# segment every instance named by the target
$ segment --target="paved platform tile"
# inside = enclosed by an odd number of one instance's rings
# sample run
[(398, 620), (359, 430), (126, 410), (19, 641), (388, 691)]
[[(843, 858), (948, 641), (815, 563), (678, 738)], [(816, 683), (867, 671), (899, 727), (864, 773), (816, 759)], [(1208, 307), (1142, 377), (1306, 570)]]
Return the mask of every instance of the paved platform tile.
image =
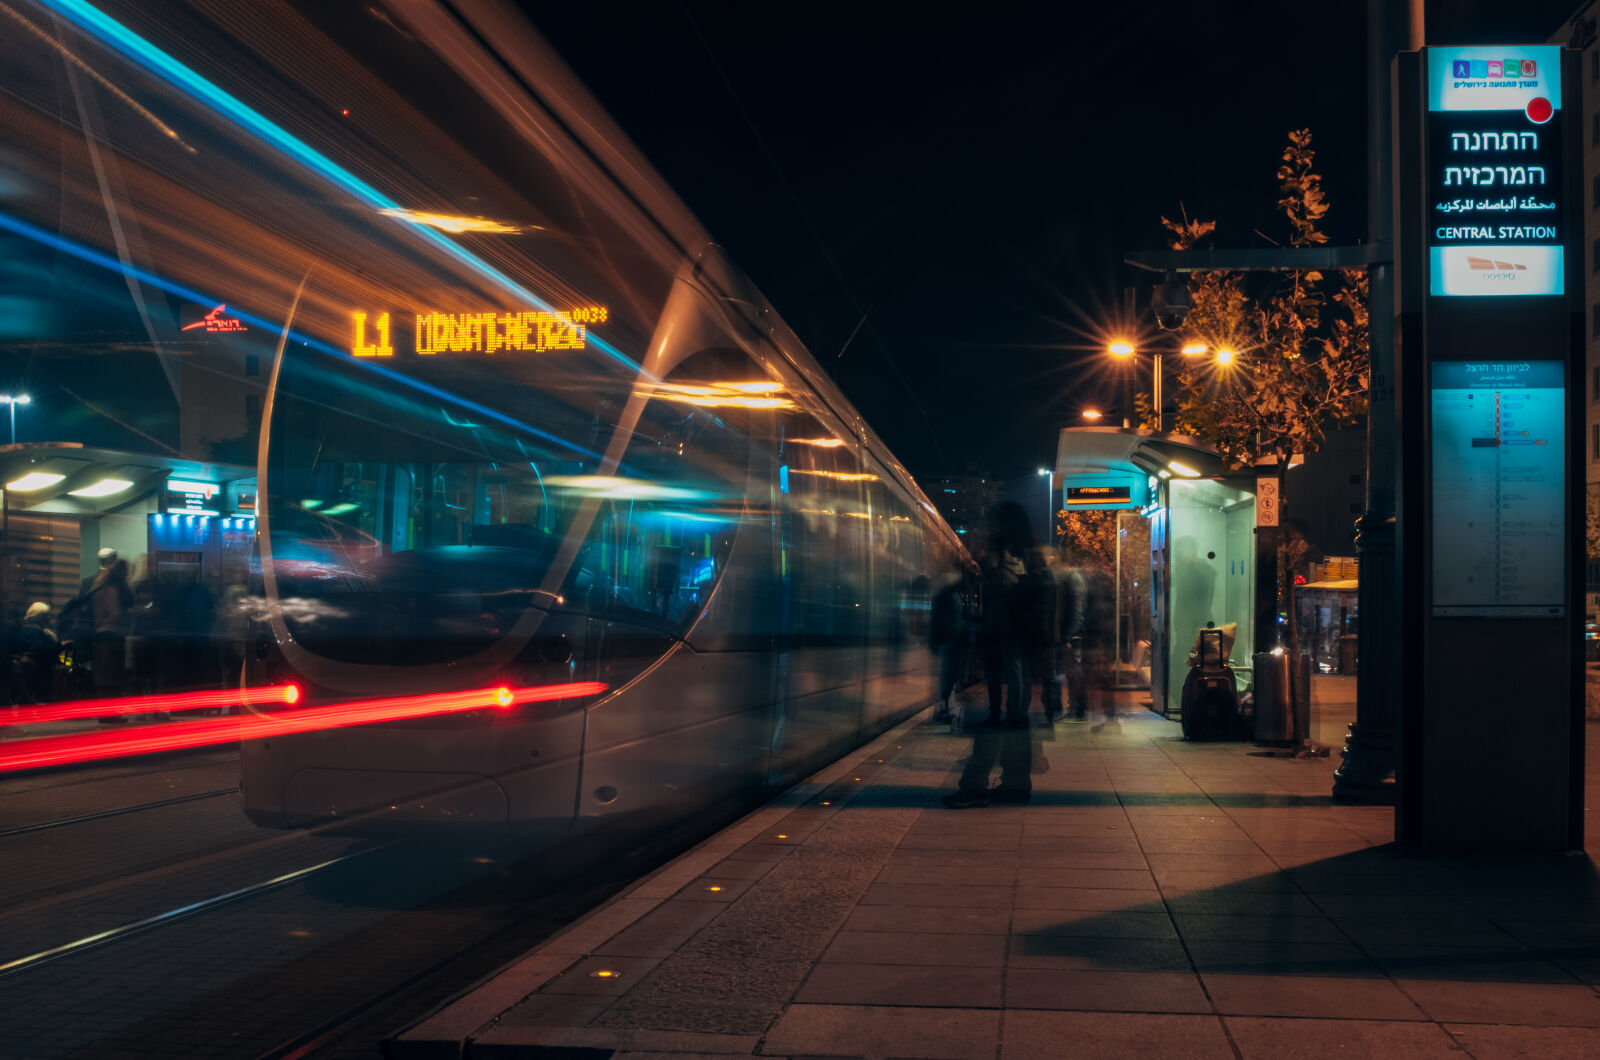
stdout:
[(1091, 937), (1176, 939), (1177, 934), (1170, 916), (1165, 911), (1147, 912), (1041, 909), (1019, 909), (1014, 912), (1012, 920), (1013, 931), (1020, 934), (1084, 936)]
[(1406, 978), (1398, 981), (1401, 987), (1432, 1018), (1442, 1022), (1505, 1024), (1532, 1026), (1600, 1027), (1600, 998), (1592, 987), (1586, 985), (1532, 984), (1497, 982), (1467, 982)]
[(958, 885), (1008, 888), (1016, 883), (1018, 871), (1014, 866), (1001, 864), (932, 867), (925, 865), (890, 863), (879, 873), (875, 882), (889, 884), (901, 883), (906, 884), (944, 883)]
[(936, 1060), (993, 1060), (1000, 1029), (999, 1010), (941, 1009), (799, 1004), (790, 1007), (768, 1033), (760, 1048), (761, 1056), (907, 1056)]
[(1037, 1060), (1042, 1057), (1069, 1056), (1077, 1060), (1124, 1060), (1129, 1057), (1182, 1060), (1230, 1060), (1234, 1055), (1217, 1017), (1206, 1015), (1176, 1015), (1059, 1011), (1007, 1011), (1002, 1028), (1001, 1060)]
[(1572, 972), (1550, 957), (1531, 950), (1522, 950), (1430, 945), (1409, 945), (1387, 946), (1363, 944), (1363, 948), (1388, 975), (1397, 979), (1411, 978), (1436, 980), (1573, 984), (1579, 980)]
[(1392, 1020), (1423, 1020), (1428, 1018), (1392, 981), (1385, 979), (1297, 976), (1270, 976), (1202, 973), (1202, 980), (1217, 1012), (1227, 1015)]
[(1013, 968), (1053, 968), (1067, 970), (1100, 970), (1192, 972), (1190, 959), (1182, 944), (1174, 939), (1107, 938), (1077, 936), (1016, 934), (1010, 937), (1006, 966)]
[(1452, 1024), (1444, 1026), (1476, 1060), (1587, 1060), (1600, 1055), (1600, 1029), (1584, 1027), (1559, 1027), (1537, 1028), (1476, 1024)]
[(846, 930), (839, 933), (821, 958), (823, 963), (951, 966), (972, 968), (999, 967), (1005, 963), (1006, 940), (1004, 935), (907, 932), (859, 932)]
[(1446, 1032), (1433, 1023), (1273, 1018), (1228, 1016), (1223, 1019), (1244, 1060), (1351, 1060), (1357, 1058), (1424, 1060), (1462, 1060), (1463, 1055)]
[(1017, 909), (1051, 909), (1119, 911), (1157, 913), (1164, 912), (1167, 908), (1158, 893), (1152, 891), (1105, 888), (1049, 886), (1018, 886), (1012, 895), (1012, 904)]
[(986, 906), (966, 908), (931, 906), (913, 906), (861, 905), (851, 913), (842, 930), (861, 932), (913, 932), (959, 934), (1006, 934), (1009, 930), (1011, 914), (1009, 909)]
[(1349, 940), (1330, 920), (1321, 917), (1256, 915), (1175, 913), (1173, 918), (1180, 936), (1187, 939), (1227, 940), (1265, 942), (1346, 944)]
[(1348, 944), (1264, 942), (1212, 939), (1192, 939), (1185, 941), (1196, 967), (1202, 972), (1229, 973), (1252, 975), (1296, 975), (1377, 978), (1382, 973), (1361, 949)]
[(904, 884), (874, 883), (868, 887), (858, 902), (858, 906), (879, 905), (904, 906), (948, 906), (978, 908), (995, 905), (996, 888), (966, 885)]
[(972, 968), (961, 965), (933, 966), (901, 966), (877, 964), (820, 964), (815, 966), (795, 996), (796, 1004), (860, 1004), (872, 1006), (914, 1006), (972, 1008), (1000, 1007), (1002, 971), (998, 968)]
[(665, 902), (624, 930), (598, 947), (594, 952), (603, 955), (619, 955), (643, 957), (665, 957), (673, 952), (703, 927), (724, 911), (723, 904), (711, 902), (674, 900)]
[(1007, 1009), (1060, 1009), (1160, 1013), (1205, 1013), (1210, 1011), (1210, 1005), (1201, 990), (1198, 978), (1193, 973), (1092, 971), (1039, 968), (1010, 968), (1005, 977), (1005, 1000)]

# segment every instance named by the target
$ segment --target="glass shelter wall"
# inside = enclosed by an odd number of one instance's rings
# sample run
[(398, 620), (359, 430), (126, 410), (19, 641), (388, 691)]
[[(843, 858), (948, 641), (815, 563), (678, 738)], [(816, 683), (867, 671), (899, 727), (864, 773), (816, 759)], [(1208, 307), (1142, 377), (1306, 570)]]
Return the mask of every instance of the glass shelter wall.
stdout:
[(1152, 536), (1152, 563), (1159, 569), (1158, 591), (1163, 592), (1167, 622), (1155, 622), (1153, 664), (1164, 669), (1161, 679), (1152, 681), (1152, 695), (1156, 708), (1166, 713), (1177, 713), (1188, 660), (1199, 630), (1209, 625), (1236, 627), (1230, 664), (1237, 672), (1248, 667), (1253, 634), (1254, 544), (1255, 501), (1252, 493), (1216, 480), (1173, 480), (1167, 483), (1167, 502), (1162, 516), (1164, 533)]

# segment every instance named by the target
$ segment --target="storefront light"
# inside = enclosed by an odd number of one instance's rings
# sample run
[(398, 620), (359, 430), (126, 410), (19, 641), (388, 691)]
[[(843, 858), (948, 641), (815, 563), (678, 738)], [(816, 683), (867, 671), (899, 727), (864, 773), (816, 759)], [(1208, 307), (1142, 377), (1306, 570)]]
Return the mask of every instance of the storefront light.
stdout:
[(133, 484), (130, 480), (108, 478), (79, 489), (69, 491), (70, 496), (79, 497), (96, 498), (109, 496), (124, 491)]
[(30, 472), (18, 478), (5, 484), (5, 489), (20, 492), (28, 492), (40, 490), (60, 482), (66, 477), (61, 474), (46, 472)]

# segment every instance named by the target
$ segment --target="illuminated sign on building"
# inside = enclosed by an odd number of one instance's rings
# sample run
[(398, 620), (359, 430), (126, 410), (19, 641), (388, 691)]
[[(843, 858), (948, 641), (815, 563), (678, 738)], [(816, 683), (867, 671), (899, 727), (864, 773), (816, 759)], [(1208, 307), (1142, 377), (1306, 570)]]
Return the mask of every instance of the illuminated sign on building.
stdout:
[(203, 329), (208, 332), (242, 332), (247, 330), (246, 325), (237, 319), (224, 316), (226, 304), (219, 304), (212, 309), (200, 320), (184, 326), (181, 330), (185, 331), (197, 329)]
[(208, 512), (214, 511), (220, 498), (221, 488), (218, 484), (191, 480), (167, 479), (166, 486), (168, 495), (167, 508), (181, 511)]
[(1126, 503), (1131, 501), (1131, 486), (1069, 486), (1065, 489), (1067, 506), (1093, 504)]
[[(609, 313), (605, 306), (587, 306), (564, 312), (535, 311), (447, 313), (435, 311), (415, 314), (411, 350), (420, 355), (455, 353), (543, 352), (586, 349), (588, 326), (607, 322)], [(385, 357), (394, 355), (391, 313), (353, 312), (351, 354), (360, 357)]]
[(1432, 48), (1427, 51), (1428, 120), (1425, 206), (1429, 219), (1428, 254), (1431, 295), (1453, 296), (1560, 295), (1563, 291), (1560, 49), (1554, 46)]

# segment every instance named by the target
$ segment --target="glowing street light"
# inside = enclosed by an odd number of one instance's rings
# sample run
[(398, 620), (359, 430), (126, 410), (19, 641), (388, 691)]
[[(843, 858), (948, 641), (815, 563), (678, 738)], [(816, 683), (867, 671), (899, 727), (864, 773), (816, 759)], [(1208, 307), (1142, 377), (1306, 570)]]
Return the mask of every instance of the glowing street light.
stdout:
[(1098, 421), (1103, 417), (1103, 413), (1099, 408), (1084, 408), (1081, 414), (1083, 419), (1093, 422)]
[(1108, 352), (1114, 356), (1120, 358), (1125, 358), (1133, 356), (1137, 349), (1129, 342), (1119, 338), (1108, 345)]
[(1226, 367), (1232, 365), (1236, 356), (1235, 351), (1230, 348), (1224, 347), (1216, 351), (1215, 359), (1217, 364)]
[(1190, 343), (1185, 345), (1181, 349), (1181, 353), (1186, 356), (1197, 356), (1206, 354), (1209, 349), (1207, 345), (1203, 343)]
[(10, 414), (10, 438), (11, 444), (15, 444), (16, 440), (15, 425), (16, 409), (17, 405), (27, 405), (31, 403), (31, 396), (25, 394), (19, 395), (4, 394), (0, 396), (0, 402), (9, 406)]

